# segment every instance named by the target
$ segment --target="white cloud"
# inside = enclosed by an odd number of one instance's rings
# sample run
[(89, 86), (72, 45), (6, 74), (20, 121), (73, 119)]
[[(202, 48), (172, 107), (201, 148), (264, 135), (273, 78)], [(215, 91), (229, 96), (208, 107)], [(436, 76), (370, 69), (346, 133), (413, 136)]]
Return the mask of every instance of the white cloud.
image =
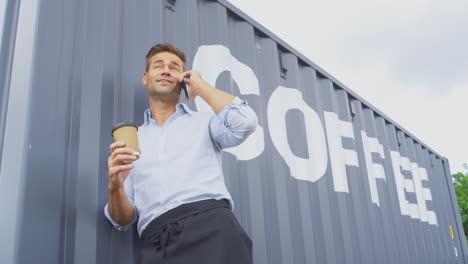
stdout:
[(468, 113), (465, 106), (468, 99), (468, 19), (468, 0), (434, 1), (421, 0), (411, 1), (376, 1), (368, 0), (346, 1), (335, 0), (321, 1), (298, 0), (280, 1), (256, 0), (229, 0), (232, 3), (346, 85), (387, 115), (441, 155), (445, 155), (450, 160), (452, 172), (463, 171), (463, 163), (468, 161), (467, 149)]

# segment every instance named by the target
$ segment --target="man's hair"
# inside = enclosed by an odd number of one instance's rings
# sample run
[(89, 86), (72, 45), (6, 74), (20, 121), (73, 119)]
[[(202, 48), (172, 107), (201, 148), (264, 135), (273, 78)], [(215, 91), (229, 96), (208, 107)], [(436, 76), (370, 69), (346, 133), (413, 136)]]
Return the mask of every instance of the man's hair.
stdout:
[(184, 65), (182, 65), (185, 71), (185, 66), (186, 60), (184, 52), (183, 52), (179, 49), (173, 45), (169, 43), (160, 43), (155, 45), (154, 45), (148, 52), (146, 56), (146, 71), (148, 71), (151, 58), (155, 55), (162, 52), (168, 52), (173, 54), (180, 58)]

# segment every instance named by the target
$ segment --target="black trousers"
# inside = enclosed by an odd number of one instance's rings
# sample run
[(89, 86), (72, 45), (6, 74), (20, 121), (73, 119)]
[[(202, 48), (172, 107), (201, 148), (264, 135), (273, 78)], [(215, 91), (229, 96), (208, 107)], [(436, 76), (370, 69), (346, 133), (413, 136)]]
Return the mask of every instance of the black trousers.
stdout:
[(182, 205), (167, 212), (152, 221), (143, 232), (141, 236), (144, 244), (139, 256), (139, 264), (178, 264), (183, 263), (202, 264), (252, 264), (252, 241), (240, 225), (231, 210), (226, 200), (215, 200), (211, 199)]

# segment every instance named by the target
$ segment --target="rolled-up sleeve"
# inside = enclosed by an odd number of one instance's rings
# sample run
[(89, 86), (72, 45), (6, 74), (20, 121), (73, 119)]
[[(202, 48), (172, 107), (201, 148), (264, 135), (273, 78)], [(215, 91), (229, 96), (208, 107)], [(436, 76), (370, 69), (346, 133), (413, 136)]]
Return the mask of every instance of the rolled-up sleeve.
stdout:
[(108, 209), (108, 203), (104, 208), (104, 213), (106, 217), (118, 231), (127, 231), (131, 225), (138, 221), (138, 211), (134, 202), (134, 191), (133, 178), (134, 178), (133, 174), (133, 170), (132, 170), (127, 178), (124, 183), (124, 188), (127, 194), (127, 196), (134, 209), (134, 216), (132, 220), (128, 225), (122, 226), (115, 222), (110, 215)]
[(223, 108), (218, 114), (213, 117), (210, 123), (210, 133), (213, 140), (218, 146), (221, 149), (237, 146), (247, 139), (248, 136), (254, 132), (257, 126), (258, 119), (256, 114), (246, 101), (240, 99), (237, 96), (232, 102), (232, 103)]

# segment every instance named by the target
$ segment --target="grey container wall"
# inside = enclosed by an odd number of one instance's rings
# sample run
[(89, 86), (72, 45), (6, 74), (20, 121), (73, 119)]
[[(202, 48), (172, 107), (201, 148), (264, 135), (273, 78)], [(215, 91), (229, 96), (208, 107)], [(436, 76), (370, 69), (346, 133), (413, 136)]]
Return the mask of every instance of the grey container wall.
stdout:
[[(465, 239), (447, 160), (431, 149), (312, 62), (226, 1), (85, 0), (81, 1), (61, 0), (0, 1), (0, 14), (4, 14), (1, 26), (0, 75), (0, 196), (1, 200), (0, 241), (0, 263), (134, 263), (140, 245), (135, 228), (127, 232), (116, 231), (104, 217), (103, 208), (107, 200), (107, 158), (111, 141), (110, 131), (113, 124), (125, 120), (143, 121), (143, 112), (147, 107), (146, 91), (141, 82), (146, 52), (156, 42), (171, 42), (186, 52), (188, 68), (197, 68), (219, 88), (247, 100), (259, 117), (259, 129), (249, 142), (236, 150), (229, 150), (222, 154), (226, 183), (236, 203), (234, 212), (254, 241), (254, 263), (468, 263)], [(188, 103), (192, 109), (203, 109), (203, 103)]]

